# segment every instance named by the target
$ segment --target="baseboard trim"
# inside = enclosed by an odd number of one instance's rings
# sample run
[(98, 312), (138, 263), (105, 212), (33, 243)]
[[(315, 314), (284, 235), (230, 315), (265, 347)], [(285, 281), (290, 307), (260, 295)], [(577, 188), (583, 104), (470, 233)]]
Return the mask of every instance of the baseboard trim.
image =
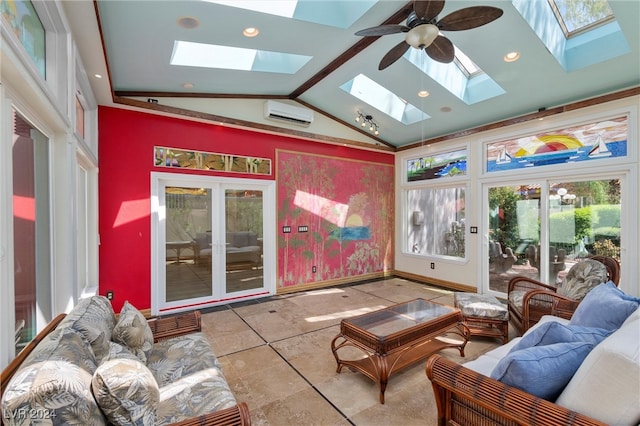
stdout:
[(463, 292), (468, 292), (477, 293), (478, 289), (475, 287), (457, 283), (424, 276), (396, 270), (393, 274), (398, 277), (407, 279), (444, 288), (444, 289)]
[(390, 270), (385, 272), (380, 272), (360, 275), (356, 277), (348, 277), (337, 279), (320, 281), (288, 287), (282, 287), (277, 289), (276, 294), (279, 295), (319, 289), (324, 288), (337, 286), (345, 284), (354, 284), (363, 281), (368, 281), (390, 277), (394, 275)]
[(354, 277), (348, 277), (337, 279), (320, 281), (288, 287), (279, 288), (276, 292), (277, 295), (289, 294), (304, 291), (314, 290), (346, 284), (350, 285), (373, 280), (396, 277), (402, 278), (422, 283), (436, 286), (448, 290), (456, 291), (477, 293), (478, 289), (475, 287), (448, 281), (433, 278), (401, 271), (394, 270), (392, 271), (380, 272), (361, 275)]

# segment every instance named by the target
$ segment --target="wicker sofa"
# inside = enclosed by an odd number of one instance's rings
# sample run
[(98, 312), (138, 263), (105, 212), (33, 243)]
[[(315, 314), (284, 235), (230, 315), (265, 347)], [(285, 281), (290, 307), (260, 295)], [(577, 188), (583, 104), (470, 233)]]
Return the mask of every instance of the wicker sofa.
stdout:
[[(481, 425), (637, 425), (640, 421), (640, 384), (637, 379), (640, 375), (640, 320), (639, 299), (629, 296), (624, 309), (611, 307), (623, 322), (612, 329), (597, 327), (599, 319), (610, 313), (592, 315), (583, 301), (571, 320), (546, 315), (524, 334), (472, 361), (460, 365), (440, 355), (432, 355), (426, 363), (426, 373), (433, 386), (438, 412), (438, 425)], [(562, 356), (549, 352), (542, 356), (545, 342), (541, 340), (530, 354), (532, 358), (516, 361), (518, 349), (537, 339), (554, 328), (565, 330), (565, 342), (560, 341), (550, 346), (566, 348), (570, 340), (574, 348), (586, 348), (586, 357), (568, 361)], [(538, 385), (546, 386), (551, 381), (560, 385), (559, 396), (541, 398), (525, 390), (532, 387), (539, 393)], [(503, 374), (505, 365), (513, 366), (517, 362), (522, 362), (508, 381)], [(575, 338), (579, 333), (599, 333), (600, 339), (585, 343), (589, 339)], [(586, 326), (576, 325), (576, 316), (587, 319)], [(599, 309), (609, 301), (604, 297)], [(609, 291), (616, 286), (607, 283)], [(555, 333), (556, 338), (563, 333)], [(569, 366), (575, 364), (573, 371)], [(548, 367), (541, 370), (537, 367)]]
[(23, 425), (40, 422), (55, 424), (125, 424), (148, 425), (183, 424), (250, 425), (250, 417), (246, 404), (236, 402), (223, 375), (216, 357), (201, 330), (200, 315), (197, 311), (184, 315), (146, 320), (136, 308), (126, 302), (117, 319), (108, 300), (100, 295), (82, 300), (68, 315), (60, 314), (30, 343), (1, 374), (1, 395), (2, 423), (9, 425)]

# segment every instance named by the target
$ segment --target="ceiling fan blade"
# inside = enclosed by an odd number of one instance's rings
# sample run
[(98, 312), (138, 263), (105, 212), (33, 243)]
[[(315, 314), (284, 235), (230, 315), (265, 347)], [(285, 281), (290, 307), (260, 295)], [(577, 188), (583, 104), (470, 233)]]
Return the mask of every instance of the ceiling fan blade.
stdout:
[(404, 32), (408, 32), (409, 28), (403, 25), (382, 25), (380, 26), (374, 27), (361, 30), (356, 32), (355, 35), (360, 36), (381, 36), (390, 34), (394, 34)]
[(489, 6), (473, 6), (455, 11), (438, 21), (437, 26), (443, 31), (457, 31), (475, 28), (491, 22), (499, 18), (504, 13), (501, 9)]
[(429, 57), (439, 62), (444, 63), (449, 63), (453, 61), (455, 54), (455, 50), (452, 42), (447, 38), (443, 36), (438, 36), (431, 45), (425, 48), (425, 50)]
[(445, 2), (444, 0), (432, 1), (426, 0), (414, 0), (414, 11), (418, 17), (423, 19), (427, 21), (431, 21), (434, 18), (443, 10)]
[(378, 69), (382, 70), (386, 68), (403, 56), (406, 51), (410, 48), (410, 45), (404, 41), (403, 41), (397, 45), (387, 52), (387, 53), (382, 59), (379, 65)]

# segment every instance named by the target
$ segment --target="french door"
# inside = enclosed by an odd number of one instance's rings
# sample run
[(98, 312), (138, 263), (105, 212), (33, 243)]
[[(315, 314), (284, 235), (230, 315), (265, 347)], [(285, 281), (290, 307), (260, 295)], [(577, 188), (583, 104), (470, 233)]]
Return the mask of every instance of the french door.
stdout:
[(615, 258), (621, 262), (621, 245), (623, 221), (621, 215), (623, 199), (622, 183), (623, 175), (579, 180), (551, 179), (515, 183), (507, 186), (487, 186), (488, 226), (487, 269), (489, 277), (487, 291), (506, 294), (508, 281), (515, 275), (524, 275), (551, 285), (558, 285), (573, 265), (588, 256), (601, 255)]
[(233, 301), (264, 296), (275, 292), (275, 260), (272, 250), (264, 250), (274, 245), (275, 221), (272, 217), (275, 210), (275, 184), (271, 181), (194, 176), (152, 172), (152, 313), (158, 314), (221, 304)]

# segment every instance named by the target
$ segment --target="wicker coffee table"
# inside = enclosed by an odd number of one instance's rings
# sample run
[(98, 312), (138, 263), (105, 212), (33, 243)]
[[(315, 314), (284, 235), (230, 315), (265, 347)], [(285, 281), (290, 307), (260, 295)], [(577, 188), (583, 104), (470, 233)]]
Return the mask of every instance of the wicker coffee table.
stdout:
[[(340, 333), (331, 341), (331, 348), (337, 363), (337, 373), (340, 373), (343, 366), (348, 366), (362, 373), (380, 385), (380, 402), (384, 405), (384, 394), (389, 377), (394, 373), (442, 349), (450, 347), (457, 348), (463, 357), (470, 330), (465, 326), (459, 309), (420, 299), (415, 300), (395, 305), (362, 315), (341, 320)], [(366, 355), (358, 359), (341, 359), (337, 351), (346, 347), (355, 347)], [(453, 339), (448, 336), (440, 336), (446, 333), (455, 335)]]

